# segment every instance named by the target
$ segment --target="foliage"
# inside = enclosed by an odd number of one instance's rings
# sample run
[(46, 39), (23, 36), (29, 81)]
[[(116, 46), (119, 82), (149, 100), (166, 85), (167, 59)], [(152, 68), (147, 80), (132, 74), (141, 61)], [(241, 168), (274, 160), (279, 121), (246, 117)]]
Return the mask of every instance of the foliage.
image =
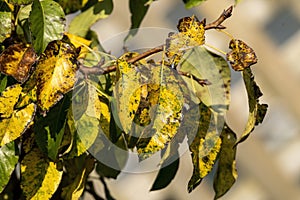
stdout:
[[(192, 192), (211, 171), (215, 167), (216, 171), (214, 181), (215, 199), (219, 198), (229, 190), (237, 179), (236, 163), (235, 158), (237, 145), (247, 139), (255, 126), (262, 122), (268, 106), (258, 101), (262, 94), (255, 81), (250, 66), (258, 62), (254, 50), (243, 41), (238, 39), (230, 39), (229, 44), (230, 51), (222, 56), (210, 51), (206, 48), (205, 35), (209, 29), (224, 29), (223, 23), (231, 14), (233, 6), (224, 11), (216, 21), (207, 24), (205, 19), (201, 21), (195, 16), (186, 17), (179, 20), (177, 33), (170, 33), (165, 44), (141, 53), (133, 52), (126, 52), (118, 59), (104, 51), (91, 27), (97, 21), (108, 17), (113, 12), (113, 0), (79, 0), (75, 1), (59, 0), (17, 0), (5, 1), (1, 0), (0, 5), (0, 41), (1, 45), (0, 70), (0, 198), (17, 199), (78, 199), (86, 192), (90, 192), (95, 198), (102, 199), (95, 192), (88, 175), (95, 169), (104, 185), (106, 198), (113, 199), (105, 182), (109, 178), (117, 178), (128, 160), (128, 151), (136, 152), (140, 162), (159, 152), (161, 157), (160, 170), (150, 191), (163, 189), (172, 181), (178, 169), (180, 160), (179, 145), (187, 140), (191, 154), (193, 169), (188, 185), (188, 191)], [(230, 69), (241, 71), (248, 96), (249, 117), (244, 131), (239, 139), (226, 123), (225, 116), (230, 104)], [(154, 0), (129, 0), (131, 16), (131, 30), (124, 40), (130, 40), (138, 31), (139, 26)], [(188, 9), (200, 4), (204, 0), (182, 0)], [(66, 15), (79, 12), (70, 23), (69, 28), (65, 26)], [(153, 54), (161, 55), (161, 60), (146, 59)]]

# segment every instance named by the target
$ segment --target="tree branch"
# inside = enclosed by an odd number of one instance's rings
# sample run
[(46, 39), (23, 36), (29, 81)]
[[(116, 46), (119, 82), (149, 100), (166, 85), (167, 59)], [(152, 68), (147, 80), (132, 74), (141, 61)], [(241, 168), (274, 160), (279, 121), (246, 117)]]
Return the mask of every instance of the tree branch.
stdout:
[(225, 29), (226, 27), (222, 25), (223, 22), (232, 15), (233, 7), (234, 6), (230, 6), (226, 11), (225, 9), (221, 15), (220, 15), (218, 19), (213, 22), (212, 22), (208, 24), (204, 27), (206, 29), (204, 30), (215, 29)]

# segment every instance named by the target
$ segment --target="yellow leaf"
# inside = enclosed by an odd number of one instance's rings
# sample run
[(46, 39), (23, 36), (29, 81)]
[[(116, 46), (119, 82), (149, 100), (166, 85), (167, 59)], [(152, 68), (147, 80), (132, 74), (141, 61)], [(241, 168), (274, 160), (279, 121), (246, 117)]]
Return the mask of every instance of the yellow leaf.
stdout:
[(177, 27), (179, 31), (179, 33), (170, 33), (168, 38), (166, 42), (166, 49), (167, 53), (166, 54), (170, 60), (176, 64), (177, 64), (181, 58), (181, 57), (185, 51), (193, 47), (203, 45), (205, 41), (205, 35), (204, 37), (205, 31), (204, 27), (205, 25), (205, 20), (201, 21), (201, 22), (194, 16), (190, 17), (185, 17), (179, 20), (179, 23)]
[(70, 33), (66, 33), (67, 37), (69, 38), (71, 43), (77, 48), (80, 48), (80, 50), (78, 58), (83, 58), (87, 55), (86, 54), (90, 52), (91, 51), (87, 48), (91, 43), (91, 41), (76, 35)]
[(34, 80), (36, 81), (37, 89), (37, 97), (38, 105), (44, 115), (48, 112), (50, 108), (58, 102), (63, 96), (65, 94), (73, 88), (76, 78), (76, 72), (78, 68), (76, 58), (76, 51), (74, 47), (69, 44), (60, 41), (56, 41), (49, 44), (47, 48), (44, 53), (41, 57), (35, 71), (34, 76)]
[(34, 103), (32, 103), (20, 110), (15, 110), (10, 118), (6, 118), (1, 120), (0, 123), (0, 136), (1, 146), (6, 144), (16, 139), (22, 135), (24, 131), (28, 128), (33, 119), (35, 113), (36, 107)]
[(44, 158), (42, 152), (38, 148), (34, 148), (27, 154), (25, 156), (21, 163), (21, 187), (27, 199), (35, 200), (46, 199), (50, 199), (53, 195), (57, 189), (60, 183), (62, 177), (63, 171), (58, 171), (56, 163), (50, 161)]
[(11, 76), (12, 76), (18, 81), (22, 83), (26, 81), (28, 79), (32, 65), (36, 62), (37, 58), (37, 56), (35, 52), (34, 51), (33, 47), (23, 44), (13, 44), (3, 51), (1, 55), (0, 56), (0, 71), (5, 74)]
[(18, 100), (22, 90), (22, 87), (18, 84), (8, 87), (1, 93), (0, 98), (0, 118), (9, 118), (13, 112), (15, 104), (16, 104)]

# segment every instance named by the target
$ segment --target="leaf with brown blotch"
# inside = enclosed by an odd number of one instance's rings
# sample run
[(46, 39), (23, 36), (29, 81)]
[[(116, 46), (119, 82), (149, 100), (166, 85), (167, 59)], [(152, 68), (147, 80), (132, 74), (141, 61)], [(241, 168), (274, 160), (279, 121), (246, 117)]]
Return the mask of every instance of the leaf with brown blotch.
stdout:
[(68, 92), (72, 89), (75, 83), (76, 77), (76, 72), (78, 67), (77, 62), (77, 55), (75, 47), (73, 45), (60, 41), (56, 41), (49, 44), (45, 51), (41, 56), (38, 63), (32, 79), (30, 81), (36, 82), (37, 90), (37, 101), (41, 112), (45, 115), (49, 110), (53, 106)]
[(256, 63), (257, 63), (257, 57), (253, 49), (250, 47), (244, 42), (240, 40), (236, 39), (232, 39), (229, 44), (229, 48), (233, 50), (226, 54), (226, 57), (227, 59), (230, 63), (232, 67), (235, 71), (241, 71), (247, 68)]
[(20, 44), (13, 44), (3, 51), (0, 57), (0, 69), (1, 73), (11, 76), (12, 76), (19, 82), (24, 83), (28, 78), (29, 77), (32, 66), (36, 61), (37, 60), (37, 56), (34, 50), (30, 45)]

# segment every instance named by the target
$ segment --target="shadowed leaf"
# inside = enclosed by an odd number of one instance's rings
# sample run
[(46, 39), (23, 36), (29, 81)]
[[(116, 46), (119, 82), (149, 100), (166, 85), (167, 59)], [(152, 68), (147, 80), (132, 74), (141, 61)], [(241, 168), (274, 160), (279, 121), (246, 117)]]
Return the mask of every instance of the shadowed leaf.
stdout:
[(42, 152), (37, 148), (33, 148), (29, 153), (25, 155), (24, 159), (21, 162), (21, 188), (23, 192), (27, 199), (35, 200), (46, 199), (50, 199), (57, 189), (60, 183), (62, 176), (63, 172), (58, 170), (56, 163), (49, 161), (45, 158), (43, 156)]
[(5, 145), (0, 148), (0, 193), (1, 193), (9, 181), (11, 175), (14, 170), (19, 158), (19, 156), (17, 155), (14, 142), (12, 142)]
[(236, 155), (236, 145), (235, 147), (236, 140), (236, 136), (234, 132), (226, 125), (225, 126), (221, 134), (222, 143), (219, 158), (218, 166), (214, 181), (215, 199), (217, 199), (224, 195), (232, 186), (235, 182), (237, 178), (236, 163), (235, 157)]

